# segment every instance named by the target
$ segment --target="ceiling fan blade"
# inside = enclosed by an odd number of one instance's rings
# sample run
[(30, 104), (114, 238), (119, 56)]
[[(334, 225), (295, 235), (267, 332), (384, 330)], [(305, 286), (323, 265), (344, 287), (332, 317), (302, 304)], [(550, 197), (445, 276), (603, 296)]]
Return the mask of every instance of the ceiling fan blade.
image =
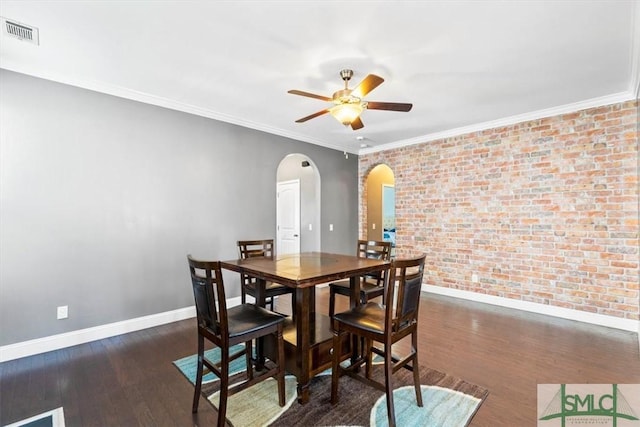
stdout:
[(351, 127), (353, 131), (360, 129), (364, 127), (364, 125), (359, 116), (356, 119), (351, 122)]
[(364, 98), (367, 94), (380, 85), (385, 80), (377, 75), (370, 74), (352, 91), (351, 95), (360, 98)]
[(380, 102), (368, 101), (367, 104), (367, 109), (380, 110), (389, 110), (394, 111), (407, 112), (411, 110), (413, 104), (404, 103)]
[(309, 120), (327, 113), (329, 113), (329, 109), (324, 109), (326, 110), (322, 110), (310, 115), (297, 120), (296, 119), (296, 123), (300, 123), (305, 122)]
[(319, 99), (325, 101), (332, 101), (332, 99), (324, 96), (311, 93), (298, 90), (289, 90), (288, 93), (312, 98)]

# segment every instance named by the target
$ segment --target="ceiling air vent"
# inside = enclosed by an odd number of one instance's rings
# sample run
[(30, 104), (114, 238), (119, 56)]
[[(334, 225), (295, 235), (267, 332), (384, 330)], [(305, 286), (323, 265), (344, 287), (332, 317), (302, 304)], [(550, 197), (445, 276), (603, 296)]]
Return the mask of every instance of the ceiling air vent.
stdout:
[(17, 39), (37, 45), (39, 45), (39, 30), (35, 27), (31, 26), (4, 18), (2, 18), (3, 33), (11, 37), (17, 38)]

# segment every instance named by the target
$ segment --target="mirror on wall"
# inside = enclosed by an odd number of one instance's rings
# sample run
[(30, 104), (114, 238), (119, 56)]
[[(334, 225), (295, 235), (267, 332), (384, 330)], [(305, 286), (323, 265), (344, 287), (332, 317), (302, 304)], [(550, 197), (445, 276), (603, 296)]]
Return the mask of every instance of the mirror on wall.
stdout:
[(367, 178), (367, 238), (371, 240), (377, 240), (390, 241), (395, 248), (396, 242), (395, 192), (395, 180), (393, 172), (389, 166), (385, 164), (380, 164), (372, 169)]

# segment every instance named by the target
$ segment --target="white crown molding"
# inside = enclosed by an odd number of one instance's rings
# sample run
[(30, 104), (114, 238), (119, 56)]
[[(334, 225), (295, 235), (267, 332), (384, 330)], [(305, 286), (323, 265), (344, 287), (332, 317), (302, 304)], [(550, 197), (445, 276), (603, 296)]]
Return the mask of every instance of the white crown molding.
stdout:
[(629, 319), (625, 319), (593, 313), (530, 302), (495, 296), (468, 291), (423, 284), (422, 289), (425, 292), (452, 297), (509, 308), (571, 320), (633, 332), (640, 334), (640, 322)]
[(358, 154), (358, 148), (345, 150), (344, 147), (296, 133), (254, 122), (237, 117), (185, 103), (114, 85), (105, 84), (101, 82), (57, 75), (14, 65), (4, 60), (0, 68), (19, 73), (43, 79), (114, 96), (187, 113), (228, 123), (259, 131), (313, 144), (340, 151), (346, 151), (352, 154)]
[(452, 129), (405, 140), (397, 141), (392, 143), (361, 149), (358, 154), (361, 155), (384, 151), (457, 136), (480, 131), (512, 125), (523, 122), (570, 113), (586, 109), (607, 105), (623, 102), (635, 99), (635, 95), (628, 91), (618, 93), (555, 107), (503, 118), (495, 120)]
[[(100, 82), (62, 76), (14, 65), (5, 60), (0, 68), (19, 73), (118, 97), (212, 119), (299, 141), (305, 142), (340, 151), (358, 155), (368, 154), (427, 142), (494, 128), (511, 125), (522, 122), (569, 113), (585, 109), (637, 99), (640, 88), (640, 42), (635, 42), (632, 69), (632, 88), (627, 91), (565, 105), (522, 114), (434, 133), (413, 138), (361, 149), (357, 147), (350, 149), (325, 141), (309, 137), (305, 135), (250, 121), (223, 113), (206, 109), (185, 103), (114, 85), (105, 84)], [(640, 33), (639, 25), (634, 25), (636, 33)], [(640, 12), (640, 6), (635, 9)]]
[(640, 99), (640, 2), (635, 1), (633, 4), (634, 9), (632, 29), (631, 64), (631, 68), (630, 91), (635, 99)]

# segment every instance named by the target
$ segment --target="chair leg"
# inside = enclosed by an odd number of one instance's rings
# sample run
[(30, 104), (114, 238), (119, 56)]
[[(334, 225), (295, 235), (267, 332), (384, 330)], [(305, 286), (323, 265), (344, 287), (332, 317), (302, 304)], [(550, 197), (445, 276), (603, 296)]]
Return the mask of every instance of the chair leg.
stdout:
[(282, 331), (282, 325), (279, 326), (277, 333), (277, 339), (278, 353), (277, 357), (278, 371), (277, 380), (279, 400), (279, 404), (282, 408), (285, 404), (285, 382), (284, 378), (285, 374), (285, 364), (284, 347), (284, 343)]
[(364, 357), (366, 357), (366, 367), (365, 372), (366, 378), (367, 378), (371, 379), (372, 365), (373, 355), (372, 348), (372, 344), (373, 346), (372, 340), (368, 339), (365, 342)]
[(385, 355), (385, 359), (384, 363), (385, 367), (385, 388), (387, 404), (388, 419), (390, 427), (395, 427), (395, 415), (393, 397), (393, 387), (392, 382), (393, 366), (393, 362), (391, 352), (391, 343), (385, 343), (385, 347), (384, 351)]
[(218, 420), (217, 427), (224, 427), (226, 422), (226, 413), (229, 390), (229, 366), (230, 364), (229, 349), (222, 349), (221, 363), (220, 392), (218, 411)]
[(250, 341), (245, 342), (245, 357), (246, 363), (247, 377), (248, 381), (253, 379), (253, 365), (252, 361), (253, 353), (253, 347), (251, 339)]
[(417, 333), (415, 330), (412, 334), (412, 343), (413, 359), (412, 364), (414, 381), (414, 385), (416, 396), (417, 403), (419, 407), (423, 407), (423, 403), (421, 390), (420, 379), (418, 358), (417, 347)]
[(340, 372), (340, 359), (342, 351), (341, 345), (343, 336), (344, 336), (345, 332), (340, 331), (339, 328), (333, 331), (333, 346), (332, 369), (331, 403), (333, 405), (338, 404), (338, 391)]
[(198, 408), (202, 382), (203, 372), (204, 345), (204, 338), (200, 335), (198, 335), (198, 346), (197, 369), (196, 374), (194, 394), (192, 406), (192, 412), (197, 413)]

